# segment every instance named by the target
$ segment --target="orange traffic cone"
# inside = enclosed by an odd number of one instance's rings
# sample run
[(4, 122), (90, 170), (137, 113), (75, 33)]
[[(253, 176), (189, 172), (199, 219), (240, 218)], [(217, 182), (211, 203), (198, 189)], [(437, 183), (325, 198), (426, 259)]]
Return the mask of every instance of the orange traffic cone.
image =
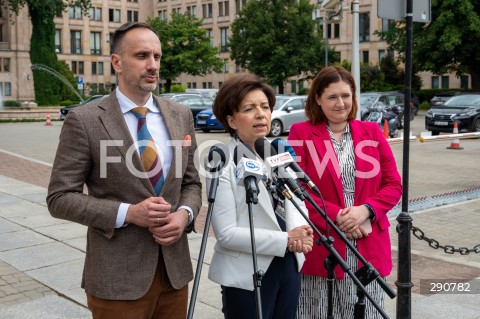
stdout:
[(389, 138), (390, 137), (389, 134), (388, 121), (386, 118), (384, 121), (383, 130), (383, 134), (385, 138)]
[[(446, 149), (453, 149), (460, 150), (464, 148), (462, 147), (460, 147), (460, 143), (458, 138), (455, 138), (451, 143), (451, 145)], [(454, 123), (453, 134), (458, 134), (458, 123), (455, 121)]]
[(46, 121), (45, 126), (50, 126), (52, 125), (50, 113), (47, 113)]

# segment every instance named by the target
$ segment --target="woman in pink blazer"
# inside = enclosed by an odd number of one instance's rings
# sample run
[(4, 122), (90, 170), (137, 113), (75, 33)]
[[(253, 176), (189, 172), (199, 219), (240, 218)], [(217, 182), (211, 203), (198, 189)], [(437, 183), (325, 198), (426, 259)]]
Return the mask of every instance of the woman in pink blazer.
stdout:
[[(402, 191), (401, 179), (390, 147), (377, 124), (355, 120), (358, 109), (355, 93), (356, 87), (352, 75), (342, 67), (326, 67), (317, 74), (313, 81), (306, 105), (307, 121), (292, 126), (288, 139), (295, 151), (299, 165), (320, 190), (323, 200), (311, 191), (310, 194), (315, 201), (339, 227), (367, 261), (375, 267), (383, 278), (388, 276), (392, 268), (391, 251), (387, 213), (399, 201)], [(307, 255), (302, 271), (302, 285), (297, 318), (325, 318), (327, 314), (327, 272), (324, 266), (324, 261), (330, 254), (322, 245), (314, 246), (313, 251)], [(356, 286), (338, 265), (335, 267), (334, 298), (334, 317), (352, 318), (355, 304), (357, 300)], [(334, 237), (334, 247), (354, 272), (362, 266), (356, 257), (331, 228), (328, 234)], [(322, 234), (326, 234), (326, 223), (322, 216), (307, 202), (310, 218)], [(366, 288), (383, 308), (384, 291), (374, 280)], [(366, 318), (381, 317), (367, 299)]]

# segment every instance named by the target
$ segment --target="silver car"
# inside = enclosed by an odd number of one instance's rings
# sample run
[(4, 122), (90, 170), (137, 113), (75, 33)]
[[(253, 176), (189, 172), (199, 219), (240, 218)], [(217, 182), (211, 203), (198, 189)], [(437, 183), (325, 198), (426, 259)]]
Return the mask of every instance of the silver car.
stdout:
[(307, 119), (305, 113), (305, 105), (307, 97), (306, 95), (298, 96), (294, 96), (276, 95), (276, 103), (273, 109), (272, 115), (270, 136), (277, 137), (284, 133), (289, 132), (291, 127), (294, 123), (306, 121)]

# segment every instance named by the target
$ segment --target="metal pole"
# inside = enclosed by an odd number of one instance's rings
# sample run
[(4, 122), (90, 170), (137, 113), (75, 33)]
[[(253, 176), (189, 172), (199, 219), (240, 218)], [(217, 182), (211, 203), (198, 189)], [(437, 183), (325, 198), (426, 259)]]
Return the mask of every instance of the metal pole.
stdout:
[(326, 17), (324, 20), (325, 39), (325, 67), (329, 66), (328, 65), (328, 25)]
[[(352, 70), (352, 74), (354, 78), (356, 85), (356, 90), (355, 94), (358, 104), (360, 100), (360, 73), (359, 50), (359, 0), (353, 0), (351, 4), (352, 20), (353, 24), (352, 41), (352, 65), (351, 63)], [(360, 112), (357, 112), (357, 119), (360, 119)]]
[(412, 219), (408, 211), (408, 196), (409, 174), (409, 158), (410, 114), (411, 89), (412, 79), (412, 54), (413, 20), (413, 0), (406, 0), (406, 24), (405, 79), (404, 126), (403, 171), (403, 177), (402, 211), (397, 218), (398, 223), (397, 227), (398, 237), (398, 268), (396, 285), (398, 295), (396, 309), (396, 318), (407, 319), (411, 318), (411, 289), (413, 285), (411, 281), (411, 235)]

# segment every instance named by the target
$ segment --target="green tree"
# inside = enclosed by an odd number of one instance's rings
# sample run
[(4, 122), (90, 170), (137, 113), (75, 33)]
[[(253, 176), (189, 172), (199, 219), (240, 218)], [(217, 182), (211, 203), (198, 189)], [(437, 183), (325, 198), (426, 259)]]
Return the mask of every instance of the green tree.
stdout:
[(195, 76), (203, 76), (212, 71), (220, 72), (224, 62), (218, 56), (218, 48), (215, 48), (210, 45), (210, 39), (207, 35), (205, 30), (201, 28), (202, 20), (192, 17), (187, 14), (181, 14), (173, 13), (170, 20), (163, 20), (158, 17), (154, 19), (148, 19), (147, 23), (151, 25), (160, 37), (162, 47), (161, 70), (160, 69), (161, 78), (166, 81), (165, 88), (165, 92), (170, 92), (173, 80), (177, 78), (182, 73), (189, 74)]
[[(59, 69), (59, 73), (71, 84), (73, 88), (77, 88), (77, 82), (73, 74), (70, 69), (69, 65), (64, 61), (58, 61)], [(79, 96), (73, 92), (71, 88), (67, 87), (66, 85), (62, 85), (60, 93), (61, 101), (69, 101), (80, 102)], [(78, 89), (74, 90), (78, 93), (79, 93)]]
[[(90, 6), (90, 0), (70, 0), (66, 1), (62, 0), (0, 0), (0, 4), (8, 6), (17, 16), (21, 8), (27, 6), (32, 25), (32, 34), (30, 42), (30, 59), (32, 65), (44, 65), (57, 71), (60, 69), (55, 51), (55, 27), (54, 20), (55, 16), (69, 5), (75, 5), (79, 6), (87, 13)], [(61, 88), (64, 85), (50, 74), (38, 69), (33, 70), (34, 86), (36, 101), (39, 105), (58, 105), (61, 98)]]
[[(280, 93), (284, 92), (284, 84), (289, 77), (300, 76), (311, 77), (324, 66), (324, 43), (321, 28), (318, 22), (312, 20), (312, 13), (314, 6), (310, 4), (308, 0), (265, 0), (263, 1), (248, 1), (235, 20), (232, 25), (232, 35), (230, 39), (231, 57), (235, 60), (236, 64), (265, 79), (267, 83), (278, 87)], [(330, 49), (329, 56), (330, 60), (337, 60), (339, 55)]]
[[(430, 71), (435, 74), (454, 73), (458, 76), (470, 74), (474, 91), (480, 91), (480, 56), (478, 52), (478, 43), (480, 43), (480, 2), (476, 0), (431, 0), (431, 9), (432, 21), (427, 24), (414, 22), (413, 35), (413, 64), (420, 70)], [(405, 23), (401, 22), (388, 31), (379, 33), (393, 49), (400, 53), (404, 60), (405, 46)]]

